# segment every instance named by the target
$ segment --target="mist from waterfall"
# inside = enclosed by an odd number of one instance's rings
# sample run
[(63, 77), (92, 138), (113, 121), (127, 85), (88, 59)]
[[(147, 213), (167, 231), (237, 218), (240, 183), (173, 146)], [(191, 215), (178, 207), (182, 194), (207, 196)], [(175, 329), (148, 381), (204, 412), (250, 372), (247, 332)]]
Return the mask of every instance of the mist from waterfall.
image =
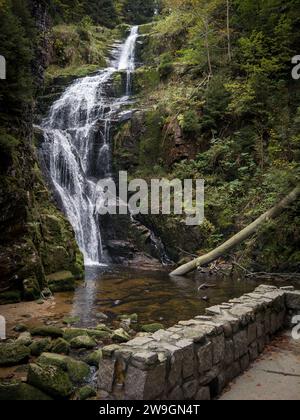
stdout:
[[(95, 75), (76, 80), (51, 107), (49, 114), (42, 124), (45, 139), (42, 152), (52, 184), (67, 216), (74, 229), (78, 244), (84, 256), (86, 265), (96, 265), (105, 261), (98, 217), (95, 210), (98, 193), (96, 186), (99, 180), (111, 177), (111, 129), (112, 121), (117, 119), (122, 106), (128, 102), (130, 93), (131, 75), (135, 68), (135, 49), (138, 36), (138, 26), (131, 28), (130, 34), (125, 42), (114, 49), (110, 67), (100, 71)], [(111, 91), (113, 75), (119, 71), (127, 71), (126, 96), (119, 98), (114, 97)]]

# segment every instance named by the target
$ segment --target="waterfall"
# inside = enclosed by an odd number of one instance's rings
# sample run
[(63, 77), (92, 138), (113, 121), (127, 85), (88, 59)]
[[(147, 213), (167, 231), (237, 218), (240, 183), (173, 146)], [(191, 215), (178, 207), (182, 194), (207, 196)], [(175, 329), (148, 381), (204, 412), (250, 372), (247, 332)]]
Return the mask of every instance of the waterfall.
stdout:
[[(109, 67), (92, 76), (76, 80), (51, 107), (49, 114), (42, 123), (45, 141), (41, 151), (48, 170), (52, 185), (61, 202), (66, 215), (73, 226), (78, 244), (84, 255), (86, 265), (93, 265), (104, 262), (102, 241), (98, 217), (95, 211), (96, 202), (98, 197), (96, 187), (98, 180), (111, 177), (111, 152), (110, 137), (112, 121), (116, 120), (121, 108), (129, 99), (131, 80), (131, 75), (135, 68), (135, 48), (138, 35), (138, 27), (134, 26), (125, 43), (114, 49), (113, 56)], [(112, 77), (118, 71), (127, 71), (126, 96), (116, 99), (111, 91)]]

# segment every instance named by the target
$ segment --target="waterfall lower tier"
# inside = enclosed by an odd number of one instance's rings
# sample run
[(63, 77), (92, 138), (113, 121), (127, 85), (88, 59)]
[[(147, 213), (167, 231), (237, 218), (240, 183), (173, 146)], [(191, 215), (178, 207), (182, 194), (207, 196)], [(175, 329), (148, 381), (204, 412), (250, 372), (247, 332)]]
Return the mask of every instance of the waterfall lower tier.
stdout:
[[(43, 122), (42, 126), (45, 138), (42, 152), (52, 184), (66, 214), (74, 229), (79, 246), (84, 255), (86, 265), (92, 265), (105, 262), (101, 237), (99, 217), (96, 212), (96, 203), (99, 196), (96, 188), (98, 181), (111, 176), (111, 128), (114, 121), (118, 120), (121, 109), (129, 100), (131, 80), (131, 75), (135, 68), (135, 48), (138, 35), (138, 27), (133, 27), (129, 36), (126, 41), (114, 50), (113, 57), (109, 67), (92, 76), (77, 80), (66, 90), (59, 100), (55, 102), (51, 108), (48, 116)], [(122, 70), (127, 72), (127, 79), (124, 97), (116, 98), (112, 91), (112, 80), (115, 73)]]

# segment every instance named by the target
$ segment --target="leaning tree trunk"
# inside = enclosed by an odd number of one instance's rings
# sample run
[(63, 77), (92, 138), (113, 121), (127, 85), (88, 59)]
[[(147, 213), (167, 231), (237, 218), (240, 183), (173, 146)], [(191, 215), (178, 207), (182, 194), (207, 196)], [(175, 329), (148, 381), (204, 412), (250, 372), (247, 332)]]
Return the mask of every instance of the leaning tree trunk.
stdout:
[(295, 201), (296, 201), (300, 194), (300, 186), (298, 186), (287, 196), (279, 203), (237, 234), (220, 246), (209, 253), (190, 262), (178, 268), (170, 274), (173, 276), (182, 276), (187, 274), (195, 270), (199, 267), (210, 263), (214, 261), (247, 239), (257, 231), (258, 229), (265, 221), (276, 218), (279, 215), (290, 205)]

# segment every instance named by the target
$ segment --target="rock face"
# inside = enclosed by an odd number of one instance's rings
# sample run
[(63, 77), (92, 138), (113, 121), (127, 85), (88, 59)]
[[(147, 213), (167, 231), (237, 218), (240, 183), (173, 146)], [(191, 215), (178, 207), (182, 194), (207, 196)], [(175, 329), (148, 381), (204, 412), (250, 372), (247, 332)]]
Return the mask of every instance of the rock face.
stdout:
[(228, 303), (207, 309), (207, 316), (200, 316), (188, 321), (183, 321), (168, 330), (161, 330), (138, 337), (124, 344), (105, 347), (99, 367), (99, 388), (109, 393), (109, 398), (139, 400), (208, 400), (220, 394), (226, 385), (242, 372), (248, 368), (250, 363), (262, 352), (266, 344), (270, 342), (271, 337), (291, 322), (292, 316), (300, 311), (300, 293), (271, 286), (260, 286), (254, 292), (232, 300)]
[[(17, 133), (19, 144), (1, 167), (0, 192), (0, 210), (1, 214), (0, 227), (1, 232), (0, 243), (0, 291), (0, 303), (17, 302), (22, 299), (31, 300), (40, 298), (42, 292), (47, 286), (46, 275), (65, 270), (71, 271), (74, 275), (80, 277), (83, 272), (83, 259), (76, 243), (73, 231), (69, 223), (58, 209), (45, 184), (42, 179), (35, 148), (35, 140), (32, 125), (33, 108), (24, 113), (22, 124), (22, 129)], [(33, 77), (40, 85), (47, 60), (47, 41), (48, 21), (47, 14), (44, 6), (39, 2), (31, 0), (30, 5), (35, 22), (40, 34), (41, 43), (36, 49), (37, 56), (34, 61)]]

